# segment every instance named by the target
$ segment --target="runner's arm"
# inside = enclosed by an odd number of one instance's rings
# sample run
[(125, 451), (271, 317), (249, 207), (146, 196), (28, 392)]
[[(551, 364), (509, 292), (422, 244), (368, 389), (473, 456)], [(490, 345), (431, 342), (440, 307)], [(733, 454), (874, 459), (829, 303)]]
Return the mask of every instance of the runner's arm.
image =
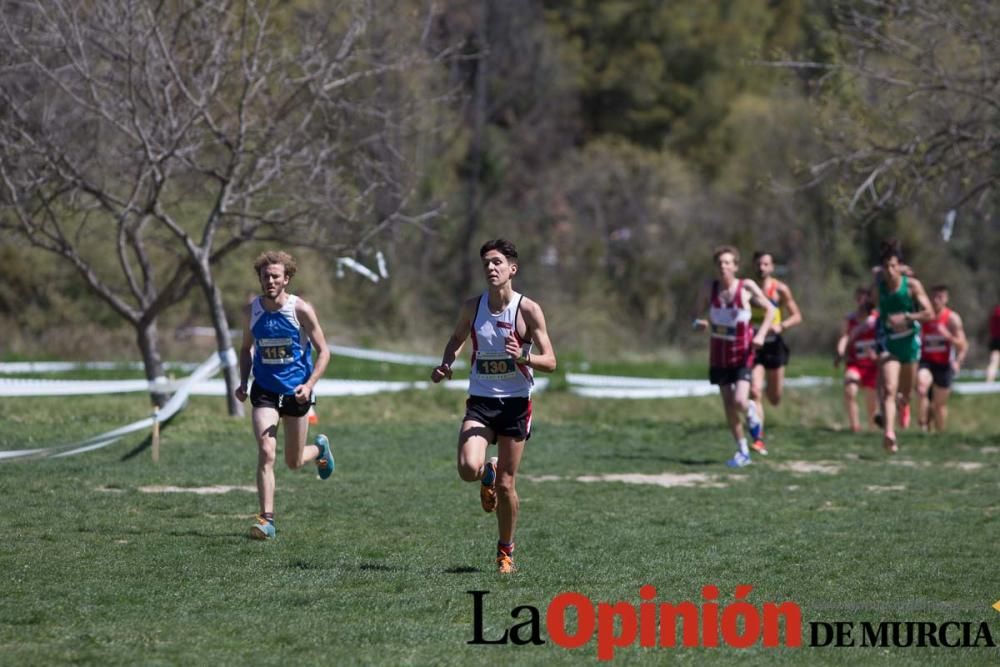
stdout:
[(953, 338), (953, 342), (956, 352), (956, 357), (955, 361), (957, 366), (961, 367), (964, 363), (969, 347), (962, 320), (958, 313), (952, 311), (947, 324), (947, 327)]
[(535, 370), (546, 372), (552, 372), (556, 369), (557, 363), (556, 356), (549, 337), (543, 312), (539, 304), (525, 297), (521, 304), (520, 312), (526, 328), (526, 334), (532, 343), (534, 350), (521, 357), (519, 349), (515, 355), (519, 364), (524, 364)]
[(699, 290), (696, 300), (695, 308), (691, 325), (694, 330), (699, 331), (708, 329), (709, 325), (709, 321), (706, 317), (710, 304), (710, 292), (709, 283), (703, 283)]
[(330, 354), (328, 346), (314, 309), (312, 305), (300, 298), (296, 305), (296, 314), (304, 330), (316, 351), (317, 355), (313, 370), (310, 376), (303, 384), (307, 389), (305, 396), (309, 396), (319, 379), (323, 376), (330, 359)]
[(234, 392), (234, 396), (241, 402), (245, 400), (247, 396), (247, 387), (252, 367), (252, 363), (254, 339), (250, 327), (250, 318), (251, 304), (246, 304), (243, 309), (243, 326), (242, 337), (240, 345), (239, 361), (240, 384)]
[(752, 279), (744, 279), (743, 284), (744, 290), (749, 293), (750, 301), (764, 309), (765, 313), (759, 329), (755, 332), (754, 339), (754, 343), (756, 347), (762, 346), (774, 320), (776, 309), (757, 284)]
[(446, 343), (442, 356), (442, 363), (432, 370), (431, 381), (437, 383), (443, 379), (452, 377), (452, 366), (470, 333), (473, 319), (475, 315), (475, 310), (478, 304), (478, 298), (473, 298), (463, 303), (454, 331)]
[(780, 333), (790, 328), (801, 324), (803, 320), (801, 312), (794, 298), (791, 290), (786, 283), (780, 282), (778, 287), (779, 297), (779, 301), (783, 310), (787, 313), (787, 317), (783, 317), (781, 322), (775, 326), (776, 333)]
[(836, 344), (836, 354), (834, 364), (836, 367), (846, 356), (846, 352), (851, 341), (851, 333), (848, 319), (844, 319), (841, 324), (841, 332)]
[(920, 310), (910, 313), (905, 313), (905, 319), (912, 321), (923, 322), (930, 322), (936, 317), (930, 301), (922, 284), (918, 279), (911, 277), (909, 280), (911, 296), (912, 296)]

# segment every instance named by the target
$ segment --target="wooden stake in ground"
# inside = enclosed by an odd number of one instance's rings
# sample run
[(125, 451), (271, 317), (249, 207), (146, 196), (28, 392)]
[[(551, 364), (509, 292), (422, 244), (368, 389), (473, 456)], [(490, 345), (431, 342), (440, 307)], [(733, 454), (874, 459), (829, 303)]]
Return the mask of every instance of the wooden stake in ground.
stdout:
[(152, 461), (157, 464), (159, 460), (160, 428), (158, 413), (159, 407), (154, 408), (152, 431)]

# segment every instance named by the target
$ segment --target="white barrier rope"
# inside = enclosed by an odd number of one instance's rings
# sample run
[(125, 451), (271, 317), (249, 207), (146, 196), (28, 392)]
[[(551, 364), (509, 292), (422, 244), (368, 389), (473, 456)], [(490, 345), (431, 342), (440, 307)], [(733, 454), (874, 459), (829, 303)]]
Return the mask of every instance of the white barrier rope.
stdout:
[[(576, 395), (596, 398), (641, 399), (690, 397), (716, 394), (716, 387), (708, 383), (708, 379), (665, 379), (571, 373), (566, 374), (570, 392)], [(1000, 382), (993, 383), (979, 382), (954, 382), (951, 388), (954, 394), (977, 394), (1000, 393)], [(838, 380), (829, 377), (811, 376), (785, 378), (785, 386), (795, 388), (810, 388), (834, 385)]]
[[(192, 374), (179, 385), (178, 389), (157, 414), (79, 442), (37, 449), (0, 451), (0, 461), (4, 461), (27, 457), (61, 457), (70, 456), (102, 448), (115, 442), (125, 435), (153, 427), (154, 418), (162, 423), (168, 420), (184, 407), (189, 396), (191, 386), (212, 376), (226, 363), (235, 358), (235, 352), (231, 349), (224, 353), (214, 354), (196, 368)], [(142, 390), (148, 390), (148, 386), (144, 386)]]

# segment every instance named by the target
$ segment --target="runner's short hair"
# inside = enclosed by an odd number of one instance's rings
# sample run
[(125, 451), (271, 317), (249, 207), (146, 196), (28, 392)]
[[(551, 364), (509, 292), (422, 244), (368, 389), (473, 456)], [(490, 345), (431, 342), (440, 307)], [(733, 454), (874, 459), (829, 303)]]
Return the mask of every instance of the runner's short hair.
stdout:
[(936, 284), (930, 288), (929, 294), (930, 293), (948, 292), (950, 290), (946, 284)]
[(262, 253), (254, 260), (254, 270), (259, 278), (261, 269), (272, 264), (281, 264), (284, 268), (285, 274), (288, 278), (292, 278), (295, 274), (297, 270), (296, 262), (292, 256), (284, 251), (269, 250)]
[(897, 239), (892, 238), (884, 241), (880, 244), (879, 255), (879, 260), (881, 264), (893, 257), (896, 257), (899, 262), (903, 262), (904, 258), (901, 245)]
[(758, 250), (753, 253), (752, 261), (755, 262), (762, 258), (764, 256), (770, 256), (773, 261), (774, 257), (772, 252), (765, 250)]
[(717, 262), (720, 256), (727, 253), (732, 254), (736, 263), (739, 264), (740, 260), (740, 254), (737, 248), (731, 245), (720, 245), (715, 248), (713, 252), (713, 262)]
[(480, 258), (484, 257), (486, 253), (493, 250), (497, 250), (509, 260), (515, 263), (518, 258), (518, 254), (515, 246), (511, 241), (501, 238), (490, 240), (483, 244), (480, 250)]

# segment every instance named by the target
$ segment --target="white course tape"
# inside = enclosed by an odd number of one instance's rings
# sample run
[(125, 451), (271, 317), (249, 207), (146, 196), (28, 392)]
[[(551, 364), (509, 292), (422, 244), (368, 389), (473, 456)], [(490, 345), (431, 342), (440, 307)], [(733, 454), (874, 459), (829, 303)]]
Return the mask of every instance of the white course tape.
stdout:
[(140, 392), (148, 392), (151, 384), (146, 380), (45, 380), (23, 379), (0, 379), (0, 397), (66, 396), (71, 395), (81, 395)]
[(708, 380), (690, 379), (670, 379), (650, 378), (571, 373), (567, 373), (566, 378), (569, 384), (584, 387), (596, 387), (609, 388), (613, 387), (634, 388), (662, 388), (695, 386), (703, 384)]
[(984, 381), (976, 382), (956, 382), (951, 385), (951, 389), (953, 393), (966, 394), (977, 394), (1000, 393), (1000, 382), (996, 382), (988, 383)]
[(190, 387), (205, 380), (218, 372), (222, 365), (220, 355), (214, 354), (204, 362), (182, 383), (174, 394), (155, 415), (79, 442), (40, 449), (18, 450), (0, 452), (0, 460), (8, 460), (33, 456), (64, 457), (95, 450), (110, 445), (125, 435), (152, 427), (154, 420), (165, 422), (175, 415), (185, 405), (190, 393)]
[[(603, 389), (620, 388), (643, 389), (659, 389), (670, 390), (696, 388), (705, 385), (708, 379), (668, 379), (571, 373), (567, 373), (566, 377), (569, 384), (581, 387), (594, 387)], [(812, 376), (801, 376), (803, 377), (788, 378), (784, 381), (786, 386), (802, 388), (828, 385), (834, 382), (833, 378)], [(684, 393), (675, 394), (670, 391), (663, 395), (689, 395)]]
[[(0, 362), (0, 373), (8, 374), (19, 373), (38, 373), (63, 372), (77, 370), (118, 370), (122, 369), (137, 370), (143, 370), (144, 366), (141, 362), (73, 362), (57, 361), (55, 362)], [(199, 364), (188, 362), (165, 362), (163, 367), (187, 371), (195, 369)]]
[(374, 283), (380, 282), (380, 276), (369, 269), (352, 258), (348, 257), (341, 257), (336, 260), (337, 270), (337, 277), (343, 277), (343, 267), (345, 266)]
[[(332, 354), (345, 357), (409, 365), (417, 365), (435, 368), (440, 364), (442, 358), (428, 355), (419, 355), (399, 353), (341, 346), (329, 344), (329, 348)], [(452, 367), (461, 369), (464, 365), (464, 361), (456, 360)]]
[(595, 398), (647, 399), (703, 396), (715, 394), (718, 390), (716, 386), (710, 384), (706, 381), (699, 381), (697, 385), (664, 386), (660, 387), (584, 386), (570, 386), (571, 393), (581, 396)]
[(802, 388), (808, 388), (831, 385), (838, 381), (833, 378), (817, 376), (801, 376), (799, 377), (785, 378), (784, 383), (785, 387)]
[[(398, 392), (408, 390), (425, 390), (435, 385), (429, 381), (377, 381), (322, 379), (315, 385), (315, 393), (320, 398), (328, 397), (368, 395), (385, 392)], [(195, 384), (190, 389), (190, 395), (211, 396), (224, 396), (226, 391), (223, 380), (206, 380)], [(468, 391), (469, 384), (468, 380), (449, 380), (441, 383), (445, 389)], [(544, 391), (548, 386), (549, 378), (536, 378), (533, 390), (537, 392)]]
[[(571, 373), (566, 374), (570, 392), (580, 396), (596, 398), (642, 399), (669, 398), (712, 395), (718, 390), (706, 380), (642, 378), (622, 376), (611, 376)], [(963, 394), (977, 394), (1000, 393), (1000, 383), (972, 382), (957, 382), (952, 385), (953, 392)], [(784, 386), (796, 388), (812, 388), (832, 385), (837, 381), (831, 377), (809, 376), (786, 378)]]
[[(63, 372), (77, 370), (117, 370), (122, 369), (143, 370), (142, 362), (58, 362), (0, 362), (0, 374)], [(427, 366), (433, 368), (440, 364), (440, 357), (400, 353), (328, 344), (332, 354), (345, 357), (409, 365)], [(238, 356), (236, 351), (231, 348), (226, 352), (219, 352), (224, 357), (223, 366), (238, 366)], [(189, 371), (195, 369), (199, 364), (187, 362), (165, 362), (163, 367)], [(193, 327), (189, 330), (201, 335), (196, 329), (205, 329), (209, 333), (214, 332), (210, 328), (200, 327)], [(462, 368), (466, 362), (457, 359), (452, 368)]]
[[(149, 392), (151, 384), (144, 380), (33, 380), (0, 378), (0, 397), (23, 397), (89, 395), (140, 392)], [(323, 397), (370, 395), (383, 392), (396, 392), (412, 389), (426, 389), (433, 385), (428, 381), (380, 381), (321, 379), (315, 386), (316, 395)], [(212, 396), (226, 396), (226, 387), (223, 379), (197, 379), (198, 371), (191, 376), (181, 381), (155, 386), (165, 393), (185, 391), (185, 395)], [(468, 391), (468, 380), (449, 380), (441, 384), (448, 389)], [(549, 378), (535, 378), (534, 391), (545, 391), (549, 382)], [(213, 357), (217, 363), (219, 357)]]

